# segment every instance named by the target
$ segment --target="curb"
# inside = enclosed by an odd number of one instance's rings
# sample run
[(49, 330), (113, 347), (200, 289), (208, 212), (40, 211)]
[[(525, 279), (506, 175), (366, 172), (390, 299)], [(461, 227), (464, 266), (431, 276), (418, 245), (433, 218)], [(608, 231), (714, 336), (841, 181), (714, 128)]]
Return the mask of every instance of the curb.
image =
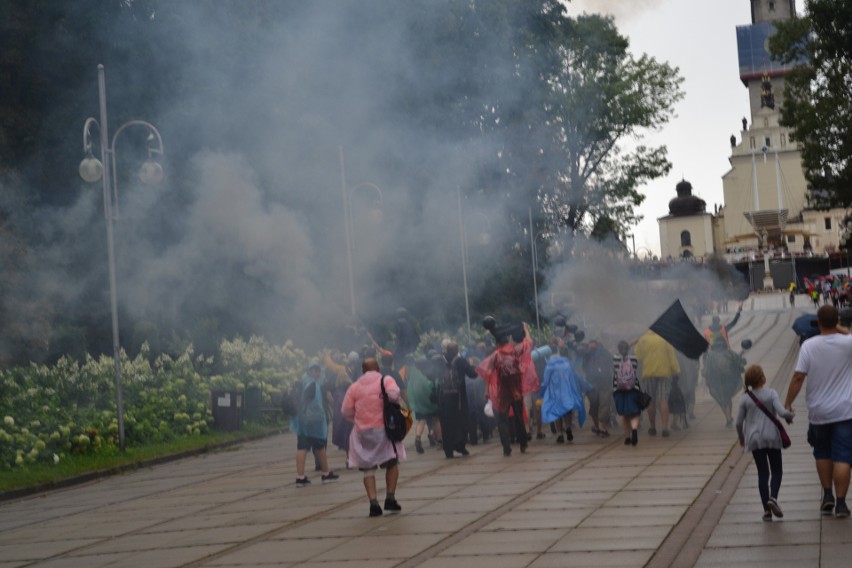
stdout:
[(0, 503), (11, 501), (37, 494), (78, 485), (95, 480), (143, 468), (171, 462), (186, 458), (210, 453), (253, 441), (287, 433), (284, 429), (267, 433), (249, 435), (243, 438), (207, 445), (191, 450), (151, 458), (100, 470), (85, 473), (71, 477), (34, 486), (0, 492)]

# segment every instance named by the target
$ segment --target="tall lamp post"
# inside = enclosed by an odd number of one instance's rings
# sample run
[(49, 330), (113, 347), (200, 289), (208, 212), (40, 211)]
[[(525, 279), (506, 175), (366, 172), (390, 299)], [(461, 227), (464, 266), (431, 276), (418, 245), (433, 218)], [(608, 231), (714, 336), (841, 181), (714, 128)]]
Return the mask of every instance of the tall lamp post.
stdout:
[[(460, 186), (457, 187), (458, 223), (459, 227), (461, 258), (466, 317), (466, 321), (468, 336), (468, 342), (472, 342), (472, 332), (470, 316), (469, 295), (469, 291), (467, 273), (468, 253), (467, 234), (464, 221), (464, 213), (462, 208), (461, 191)], [(489, 244), (491, 237), (491, 222), (486, 214), (479, 212), (475, 212), (470, 215), (471, 218), (480, 218), (484, 221), (483, 228), (478, 235), (478, 241), (480, 245), (485, 246)]]
[(531, 211), (531, 208), (528, 209), (530, 228), (530, 237), (532, 264), (532, 272), (534, 288), (534, 298), (536, 318), (536, 326), (540, 335), (541, 331), (540, 310), (539, 306), (537, 281), (538, 263), (537, 243), (538, 239), (546, 234), (546, 231), (534, 232), (534, 228)]
[(351, 187), (347, 185), (343, 148), (341, 145), (339, 152), (344, 220), (345, 244), (347, 256), (347, 263), (351, 314), (353, 318), (357, 317), (355, 294), (354, 269), (353, 265), (354, 233), (351, 199), (358, 190), (364, 188), (374, 191), (378, 197), (374, 201), (373, 214), (381, 220), (383, 197), (381, 189), (375, 184), (368, 182), (363, 182)]
[[(144, 183), (159, 183), (163, 178), (163, 170), (159, 163), (153, 160), (153, 155), (163, 155), (163, 143), (159, 132), (152, 124), (139, 120), (132, 120), (120, 126), (109, 142), (108, 137), (107, 104), (104, 67), (101, 63), (98, 68), (99, 103), (100, 120), (90, 117), (85, 121), (83, 133), (83, 149), (85, 156), (79, 167), (79, 174), (84, 181), (92, 183), (102, 180), (107, 239), (114, 368), (116, 396), (116, 410), (117, 414), (120, 452), (125, 450), (124, 419), (119, 336), (114, 230), (114, 226), (118, 213), (118, 190), (116, 173), (115, 145), (119, 134), (131, 126), (142, 126), (148, 130), (148, 158), (143, 164), (139, 173), (140, 180)], [(92, 125), (98, 127), (101, 160), (94, 157), (90, 137)]]

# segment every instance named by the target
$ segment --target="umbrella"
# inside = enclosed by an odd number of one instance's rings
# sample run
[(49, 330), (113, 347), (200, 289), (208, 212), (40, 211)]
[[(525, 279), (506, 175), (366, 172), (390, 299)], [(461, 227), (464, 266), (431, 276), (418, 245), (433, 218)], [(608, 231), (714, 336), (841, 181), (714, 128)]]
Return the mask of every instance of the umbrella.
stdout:
[(704, 336), (695, 328), (678, 299), (651, 325), (650, 329), (665, 339), (676, 349), (691, 359), (696, 359), (708, 349), (708, 343)]
[(795, 333), (800, 336), (802, 342), (803, 341), (812, 337), (821, 334), (817, 325), (817, 318), (815, 314), (807, 314), (802, 316), (801, 316), (794, 321), (792, 328)]

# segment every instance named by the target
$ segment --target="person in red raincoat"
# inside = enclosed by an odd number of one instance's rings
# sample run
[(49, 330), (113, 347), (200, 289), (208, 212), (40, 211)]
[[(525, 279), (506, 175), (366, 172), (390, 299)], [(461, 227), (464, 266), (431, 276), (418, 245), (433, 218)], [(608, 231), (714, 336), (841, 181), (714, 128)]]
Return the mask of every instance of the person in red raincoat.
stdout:
[(493, 406), (504, 455), (511, 456), (512, 424), (514, 427), (514, 437), (519, 442), (521, 452), (525, 453), (527, 446), (527, 434), (524, 422), (524, 412), (523, 403), (525, 378), (529, 382), (529, 374), (535, 372), (531, 357), (532, 343), (525, 323), (525, 336), (521, 342), (515, 344), (509, 335), (496, 337), (497, 349), (476, 368), (477, 374), (484, 379), (489, 388), (489, 397)]

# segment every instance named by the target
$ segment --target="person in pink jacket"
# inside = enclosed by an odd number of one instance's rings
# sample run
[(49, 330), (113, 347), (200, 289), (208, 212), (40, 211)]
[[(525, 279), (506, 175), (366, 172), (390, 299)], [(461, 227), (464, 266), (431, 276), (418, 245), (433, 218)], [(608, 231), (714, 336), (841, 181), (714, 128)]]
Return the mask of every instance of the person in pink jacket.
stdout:
[(362, 365), (363, 374), (349, 387), (344, 398), (341, 410), (342, 416), (355, 423), (349, 441), (349, 466), (359, 468), (364, 474), (364, 484), (370, 504), (370, 518), (384, 514), (377, 498), (375, 474), (378, 466), (385, 470), (387, 495), (384, 504), (384, 510), (390, 513), (401, 512), (401, 507), (395, 498), (395, 492), (399, 476), (399, 462), (407, 457), (402, 443), (394, 443), (387, 437), (384, 426), (383, 401), (380, 381), (383, 381), (385, 390), (390, 400), (399, 403), (400, 390), (393, 378), (389, 376), (382, 376), (378, 362), (374, 359), (366, 359)]

